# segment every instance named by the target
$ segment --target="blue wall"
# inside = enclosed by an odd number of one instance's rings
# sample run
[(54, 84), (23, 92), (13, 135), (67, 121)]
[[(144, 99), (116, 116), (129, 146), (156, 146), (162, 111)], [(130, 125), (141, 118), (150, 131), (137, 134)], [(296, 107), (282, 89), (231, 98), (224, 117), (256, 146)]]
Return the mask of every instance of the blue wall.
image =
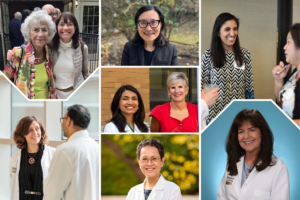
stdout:
[(217, 189), (222, 177), (224, 174), (226, 166), (227, 155), (225, 149), (225, 141), (231, 125), (236, 115), (243, 109), (256, 109), (263, 115), (270, 127), (274, 135), (274, 154), (282, 160), (287, 166), (289, 174), (290, 186), (290, 200), (300, 200), (300, 192), (299, 188), (300, 184), (300, 175), (299, 171), (300, 167), (300, 130), (270, 101), (253, 101), (235, 101), (202, 133), (201, 138), (201, 200), (215, 200), (217, 197)]

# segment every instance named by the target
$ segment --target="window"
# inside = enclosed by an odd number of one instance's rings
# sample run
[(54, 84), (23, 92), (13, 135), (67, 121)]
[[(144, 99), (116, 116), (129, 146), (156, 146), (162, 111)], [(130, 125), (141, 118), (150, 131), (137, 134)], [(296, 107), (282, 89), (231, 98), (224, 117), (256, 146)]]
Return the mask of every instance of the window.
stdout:
[(171, 100), (170, 96), (168, 95), (167, 86), (167, 79), (170, 74), (174, 72), (181, 72), (185, 73), (185, 74), (189, 80), (189, 92), (185, 100), (190, 103), (197, 104), (197, 69), (195, 68), (150, 68), (150, 110), (152, 110), (155, 106), (164, 104), (165, 103), (170, 102)]
[(84, 6), (83, 13), (83, 22), (82, 33), (86, 33), (97, 34), (99, 33), (99, 6)]

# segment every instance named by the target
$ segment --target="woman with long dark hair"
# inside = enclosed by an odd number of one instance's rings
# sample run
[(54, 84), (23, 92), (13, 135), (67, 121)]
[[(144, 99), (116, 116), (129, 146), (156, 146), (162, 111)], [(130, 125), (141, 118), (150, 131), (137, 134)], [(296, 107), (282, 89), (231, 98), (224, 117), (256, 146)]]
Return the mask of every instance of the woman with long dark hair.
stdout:
[(46, 145), (48, 136), (47, 138), (46, 130), (43, 125), (36, 117), (32, 116), (28, 116), (21, 119), (17, 125), (13, 135), (14, 140), (17, 146), (20, 150), (13, 154), (10, 163), (9, 171), (10, 182), (11, 196), (11, 200), (22, 200), (26, 199), (43, 200), (43, 181), (48, 175), (48, 169), (54, 153), (55, 149)]
[[(292, 26), (287, 36), (287, 42), (284, 47), (286, 59), (286, 62), (289, 63), (284, 70), (284, 63), (281, 61), (272, 71), (273, 77), (274, 75), (275, 85), (274, 89), (276, 98), (280, 106), (287, 115), (293, 119), (300, 119), (300, 83), (299, 79), (300, 75), (300, 22)], [(284, 83), (284, 79), (287, 75), (288, 72), (291, 65), (295, 65), (296, 67), (286, 83)]]
[(119, 88), (115, 94), (112, 102), (111, 107), (112, 117), (109, 123), (104, 127), (104, 132), (108, 133), (112, 133), (125, 132), (130, 133), (149, 132), (148, 125), (144, 122), (145, 116), (145, 111), (143, 101), (140, 94), (137, 89), (130, 85), (124, 85)]
[(164, 16), (160, 8), (156, 6), (147, 5), (140, 8), (137, 12), (135, 16), (135, 24), (137, 30), (133, 39), (125, 44), (121, 61), (121, 65), (166, 65), (164, 66), (173, 65), (178, 65), (177, 54), (177, 49), (175, 45), (169, 43), (169, 40), (163, 34), (164, 29), (165, 25)]
[(217, 18), (213, 28), (211, 44), (211, 49), (205, 51), (202, 56), (201, 63), (201, 86), (203, 90), (206, 86), (204, 85), (211, 84), (219, 86), (219, 94), (217, 102), (209, 107), (209, 114), (207, 118), (207, 124), (216, 117), (219, 112), (234, 99), (254, 99), (254, 94), (253, 81), (251, 59), (249, 51), (240, 47), (238, 33), (239, 21), (236, 17), (229, 13), (222, 13)]
[(273, 154), (273, 147), (274, 139), (272, 131), (264, 118), (259, 111), (246, 109), (238, 113), (233, 122), (227, 137), (226, 145), (227, 159), (227, 166), (225, 172), (218, 189), (218, 200), (233, 199), (289, 199), (290, 194), (289, 183), (289, 177), (287, 167), (284, 162), (274, 155)]

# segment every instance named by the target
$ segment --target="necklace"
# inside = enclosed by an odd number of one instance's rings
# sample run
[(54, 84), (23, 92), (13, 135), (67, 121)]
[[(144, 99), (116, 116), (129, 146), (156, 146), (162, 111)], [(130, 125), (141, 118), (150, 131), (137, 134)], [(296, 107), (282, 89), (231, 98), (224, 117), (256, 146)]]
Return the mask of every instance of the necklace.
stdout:
[(248, 171), (247, 173), (246, 168), (246, 164), (244, 159), (244, 171), (246, 176), (246, 180), (247, 179), (251, 172), (252, 171)]
[(28, 156), (30, 157), (28, 161), (30, 165), (31, 164), (34, 164), (35, 161), (34, 156), (39, 152), (37, 152), (31, 157), (28, 152)]
[(40, 62), (40, 58), (41, 60), (44, 56), (43, 54), (41, 57), (37, 58), (34, 59), (37, 61), (38, 64)]

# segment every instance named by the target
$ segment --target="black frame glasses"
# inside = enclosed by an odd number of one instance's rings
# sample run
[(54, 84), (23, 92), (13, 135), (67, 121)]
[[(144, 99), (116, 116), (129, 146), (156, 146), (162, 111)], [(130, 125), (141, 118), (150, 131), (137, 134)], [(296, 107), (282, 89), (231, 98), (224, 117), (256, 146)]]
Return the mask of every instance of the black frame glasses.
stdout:
[[(161, 21), (162, 20), (152, 20), (152, 21), (148, 23), (147, 21), (146, 23), (148, 24), (144, 27), (142, 27), (140, 23), (140, 22), (144, 22), (146, 21), (144, 20), (138, 20), (138, 24), (140, 27), (141, 28), (147, 28), (149, 24), (151, 28), (157, 28), (159, 25)], [(158, 23), (156, 27), (151, 26), (151, 24), (153, 21), (157, 21)]]
[(64, 119), (67, 119), (69, 117), (63, 117), (61, 118), (60, 119), (60, 123), (62, 123)]

